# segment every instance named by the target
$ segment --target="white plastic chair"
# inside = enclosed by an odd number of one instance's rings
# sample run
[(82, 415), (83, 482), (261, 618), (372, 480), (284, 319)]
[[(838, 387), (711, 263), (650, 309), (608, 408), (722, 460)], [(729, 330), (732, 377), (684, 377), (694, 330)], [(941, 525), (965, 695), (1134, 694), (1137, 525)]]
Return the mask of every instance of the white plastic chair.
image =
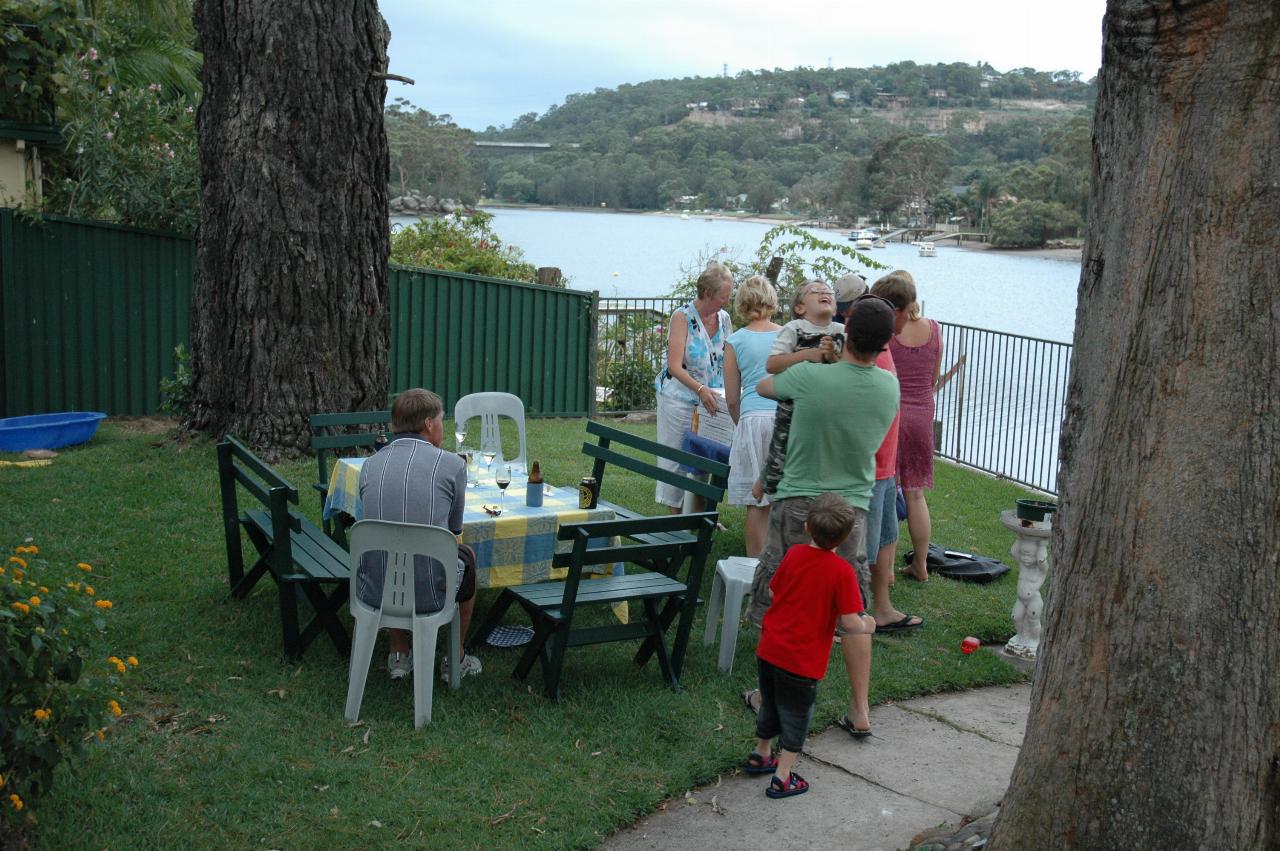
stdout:
[(720, 645), (718, 659), (718, 670), (728, 673), (732, 670), (743, 603), (749, 595), (758, 559), (741, 556), (735, 556), (718, 561), (707, 608), (706, 621), (703, 641), (705, 646), (711, 646), (714, 641), (717, 622), (723, 610), (723, 620), (720, 632)]
[[(362, 519), (350, 528), (350, 607), (354, 625), (345, 716), (348, 721), (357, 721), (378, 630), (387, 627), (412, 631), (414, 698), (414, 726), (419, 728), (431, 722), (434, 660), (439, 627), (450, 623), (449, 686), (455, 689), (459, 687), (462, 640), (460, 633), (460, 615), (456, 601), (458, 548), (455, 536), (446, 529), (437, 526)], [(444, 566), (446, 604), (439, 612), (415, 614), (414, 555), (431, 556)], [(380, 608), (373, 608), (359, 599), (356, 574), (363, 554), (371, 551), (386, 551), (387, 563)]]
[[(493, 447), (498, 451), (494, 463), (511, 462), (527, 470), (528, 466), (527, 459), (524, 405), (518, 396), (503, 392), (480, 392), (467, 395), (459, 399), (455, 405), (454, 414), (455, 427), (475, 417), (481, 418), (481, 431), (480, 448)], [(519, 455), (513, 459), (504, 459), (501, 452), (502, 445), (498, 418), (504, 416), (515, 421), (519, 439)]]

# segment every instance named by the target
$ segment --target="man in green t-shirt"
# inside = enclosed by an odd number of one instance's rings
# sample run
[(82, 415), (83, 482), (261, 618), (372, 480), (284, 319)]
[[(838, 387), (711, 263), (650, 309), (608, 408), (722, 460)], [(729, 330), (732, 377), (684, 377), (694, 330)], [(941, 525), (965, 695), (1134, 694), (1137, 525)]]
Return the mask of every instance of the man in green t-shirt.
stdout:
[[(899, 407), (898, 378), (873, 363), (893, 335), (895, 311), (890, 302), (872, 295), (855, 302), (845, 327), (846, 344), (840, 360), (833, 364), (801, 363), (761, 381), (756, 391), (763, 397), (793, 401), (794, 409), (784, 468), (770, 516), (770, 525), (753, 580), (748, 618), (759, 626), (772, 598), (768, 586), (783, 556), (792, 545), (810, 542), (803, 524), (813, 497), (833, 491), (843, 497), (856, 509), (853, 532), (835, 551), (855, 569), (864, 602), (873, 599), (866, 553), (866, 512), (875, 482), (875, 454), (884, 439)], [(840, 725), (856, 736), (869, 735), (866, 685), (869, 680), (871, 641), (869, 635), (849, 636), (841, 645), (854, 693), (853, 704)]]

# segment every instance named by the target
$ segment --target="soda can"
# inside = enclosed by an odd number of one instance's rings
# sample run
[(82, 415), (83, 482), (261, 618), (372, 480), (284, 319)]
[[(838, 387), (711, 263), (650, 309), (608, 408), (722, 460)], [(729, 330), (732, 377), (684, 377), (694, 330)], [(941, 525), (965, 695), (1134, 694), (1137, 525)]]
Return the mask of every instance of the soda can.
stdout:
[(599, 485), (597, 481), (594, 477), (583, 477), (579, 486), (579, 507), (582, 509), (593, 509), (597, 507), (599, 489)]

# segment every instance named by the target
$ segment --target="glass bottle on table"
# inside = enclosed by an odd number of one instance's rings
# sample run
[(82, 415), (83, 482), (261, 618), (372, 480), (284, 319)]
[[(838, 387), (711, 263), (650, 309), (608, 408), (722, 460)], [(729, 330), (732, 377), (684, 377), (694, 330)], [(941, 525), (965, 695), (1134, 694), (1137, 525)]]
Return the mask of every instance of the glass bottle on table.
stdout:
[(471, 488), (478, 487), (478, 452), (473, 448), (463, 446), (458, 453), (462, 457), (466, 464), (466, 487)]

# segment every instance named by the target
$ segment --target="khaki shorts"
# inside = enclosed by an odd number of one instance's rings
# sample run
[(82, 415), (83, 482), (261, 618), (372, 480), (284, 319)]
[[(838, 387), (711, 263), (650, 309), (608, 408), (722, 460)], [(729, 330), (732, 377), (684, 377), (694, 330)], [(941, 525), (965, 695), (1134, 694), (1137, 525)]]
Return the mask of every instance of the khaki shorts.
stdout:
[[(793, 497), (774, 502), (770, 515), (770, 523), (764, 548), (759, 558), (752, 585), (747, 619), (759, 627), (772, 599), (769, 584), (787, 550), (795, 544), (809, 544), (811, 540), (804, 527), (813, 497)], [(871, 598), (871, 579), (866, 550), (867, 512), (856, 507), (854, 525), (849, 537), (836, 548), (835, 552), (851, 565), (856, 574), (865, 609)]]

